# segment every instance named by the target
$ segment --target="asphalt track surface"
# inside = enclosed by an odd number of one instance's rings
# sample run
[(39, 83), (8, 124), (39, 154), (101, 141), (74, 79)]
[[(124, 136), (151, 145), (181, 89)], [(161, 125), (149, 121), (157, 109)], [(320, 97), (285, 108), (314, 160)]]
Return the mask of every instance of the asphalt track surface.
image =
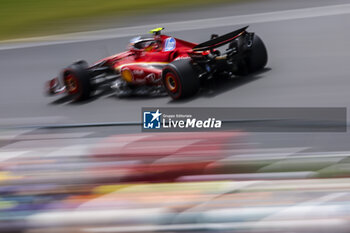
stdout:
[[(148, 16), (142, 21), (135, 18), (127, 24), (135, 31), (141, 25), (162, 24), (169, 25), (170, 29), (164, 33), (190, 41), (199, 42), (207, 40), (211, 33), (223, 34), (249, 23), (250, 29), (262, 37), (266, 44), (269, 54), (268, 66), (264, 71), (242, 79), (224, 82), (202, 90), (196, 97), (185, 101), (174, 102), (168, 97), (152, 98), (138, 97), (119, 99), (110, 93), (83, 103), (73, 103), (61, 101), (56, 97), (45, 97), (43, 91), (44, 82), (57, 75), (59, 70), (76, 60), (85, 59), (90, 63), (109, 55), (123, 51), (134, 32), (126, 36), (113, 34), (120, 29), (102, 31), (86, 35), (87, 40), (83, 41), (84, 33), (73, 40), (64, 39), (48, 42), (14, 44), (14, 49), (12, 45), (1, 45), (0, 52), (1, 83), (0, 88), (0, 119), (2, 124), (15, 124), (24, 120), (36, 123), (85, 123), (119, 121), (140, 121), (141, 107), (349, 107), (350, 68), (349, 63), (350, 33), (348, 29), (350, 18), (348, 1), (272, 1), (251, 2), (233, 6), (220, 6), (210, 9), (205, 8), (166, 15)], [(181, 30), (184, 24), (168, 23), (181, 20), (183, 22), (190, 22), (185, 29)], [(219, 17), (228, 17), (235, 22), (222, 23), (225, 19)], [(220, 22), (222, 26), (215, 27), (214, 22)], [(242, 24), (237, 23), (242, 18)]]

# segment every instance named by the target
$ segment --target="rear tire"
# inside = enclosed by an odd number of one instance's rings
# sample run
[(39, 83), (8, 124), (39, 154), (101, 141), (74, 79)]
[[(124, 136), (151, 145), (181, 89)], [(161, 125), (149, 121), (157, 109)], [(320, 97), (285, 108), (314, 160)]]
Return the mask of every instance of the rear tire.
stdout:
[(169, 96), (175, 100), (180, 99), (187, 98), (196, 94), (200, 87), (200, 83), (198, 75), (191, 63), (190, 59), (184, 59), (180, 60), (177, 60), (169, 64), (163, 69), (162, 76), (163, 83), (167, 92), (168, 92)]
[(87, 69), (87, 64), (85, 63), (78, 62), (73, 64), (63, 71), (63, 79), (68, 95), (72, 96), (73, 101), (80, 101), (85, 100), (90, 98), (93, 90), (90, 80), (91, 75)]
[(238, 64), (238, 69), (236, 73), (235, 71), (235, 74), (240, 75), (246, 75), (260, 70), (264, 68), (266, 65), (268, 61), (268, 56), (266, 47), (264, 43), (259, 36), (255, 35), (254, 36), (252, 46), (249, 51), (246, 58)]

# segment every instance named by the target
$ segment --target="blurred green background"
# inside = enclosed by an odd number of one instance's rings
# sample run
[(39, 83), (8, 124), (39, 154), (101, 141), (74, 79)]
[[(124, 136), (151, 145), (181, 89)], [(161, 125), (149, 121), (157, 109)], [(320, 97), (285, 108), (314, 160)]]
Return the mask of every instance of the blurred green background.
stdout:
[(83, 31), (92, 28), (98, 28), (106, 22), (117, 21), (123, 18), (135, 15), (142, 14), (156, 13), (164, 11), (176, 11), (186, 7), (193, 7), (228, 2), (235, 2), (243, 0), (146, 0), (54, 0), (0, 0), (1, 5), (0, 10), (0, 40), (12, 39), (26, 37), (47, 35), (78, 31)]

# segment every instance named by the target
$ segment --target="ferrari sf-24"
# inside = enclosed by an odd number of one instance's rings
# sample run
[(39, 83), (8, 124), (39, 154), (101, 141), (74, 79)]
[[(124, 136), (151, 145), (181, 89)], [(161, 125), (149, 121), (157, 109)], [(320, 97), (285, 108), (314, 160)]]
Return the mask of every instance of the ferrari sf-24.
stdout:
[[(46, 93), (50, 95), (62, 94), (64, 93), (70, 96), (72, 100), (79, 101), (91, 98), (99, 91), (107, 89), (113, 90), (118, 97), (123, 97), (133, 95), (168, 95), (175, 100), (189, 97), (196, 94), (205, 80), (214, 79), (221, 77), (230, 77), (243, 76), (261, 70), (266, 66), (268, 58), (266, 47), (260, 37), (253, 33), (247, 31), (247, 26), (221, 36), (212, 33), (211, 40), (198, 44), (161, 34), (163, 28), (157, 28), (150, 31), (153, 35), (146, 37), (136, 37), (131, 40), (127, 51), (105, 58), (90, 66), (83, 60), (75, 62), (63, 70), (59, 76), (47, 82), (46, 87)], [(219, 47), (224, 48), (221, 52)]]

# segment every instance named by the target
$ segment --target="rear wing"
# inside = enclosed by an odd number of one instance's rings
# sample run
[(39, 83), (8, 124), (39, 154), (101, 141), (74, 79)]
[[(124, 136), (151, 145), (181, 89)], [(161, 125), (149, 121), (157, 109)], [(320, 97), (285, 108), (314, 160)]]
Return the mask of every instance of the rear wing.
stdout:
[(219, 47), (231, 42), (232, 41), (246, 32), (246, 29), (250, 26), (247, 26), (232, 32), (226, 34), (215, 38), (205, 42), (201, 43), (197, 45), (193, 48), (193, 51), (202, 51), (211, 50)]

